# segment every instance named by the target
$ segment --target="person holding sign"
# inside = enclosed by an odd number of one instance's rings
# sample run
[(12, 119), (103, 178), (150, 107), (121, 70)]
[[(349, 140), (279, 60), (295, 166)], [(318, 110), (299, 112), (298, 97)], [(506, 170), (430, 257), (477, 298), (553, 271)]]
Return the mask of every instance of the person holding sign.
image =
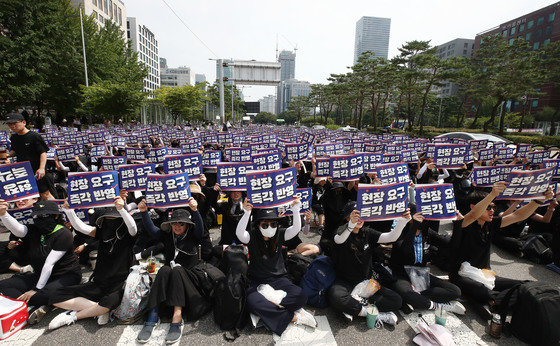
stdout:
[(173, 316), (166, 339), (167, 344), (177, 342), (181, 337), (183, 326), (183, 310), (188, 320), (196, 320), (209, 310), (210, 304), (205, 298), (213, 288), (204, 286), (208, 284), (212, 285), (213, 279), (224, 275), (218, 269), (203, 262), (201, 258), (201, 249), (204, 233), (204, 227), (202, 218), (198, 210), (198, 203), (192, 196), (188, 203), (189, 209), (177, 209), (173, 211), (170, 218), (161, 224), (159, 228), (154, 225), (148, 213), (148, 208), (144, 199), (138, 205), (146, 232), (154, 239), (159, 239), (164, 245), (165, 265), (159, 270), (151, 288), (146, 308), (149, 313), (143, 328), (137, 338), (138, 342), (145, 343), (150, 339), (153, 331), (159, 322), (158, 308), (164, 306), (173, 307)]
[(73, 252), (73, 239), (71, 231), (64, 227), (58, 206), (55, 202), (42, 200), (35, 203), (32, 212), (34, 223), (26, 226), (20, 223), (7, 213), (8, 203), (0, 199), (0, 220), (14, 235), (23, 239), (27, 247), (26, 253), (35, 272), (22, 275), (16, 275), (0, 282), (0, 292), (4, 295), (28, 302), (31, 312), (28, 323), (33, 324), (38, 322), (48, 310), (49, 300), (59, 288), (77, 284), (81, 281), (81, 270), (77, 258)]
[(277, 335), (281, 335), (291, 322), (305, 325), (315, 328), (317, 324), (313, 316), (302, 308), (307, 303), (307, 297), (300, 287), (293, 284), (287, 277), (287, 273), (282, 253), (283, 244), (297, 235), (301, 228), (301, 222), (300, 213), (301, 203), (297, 197), (290, 206), (293, 213), (293, 225), (285, 229), (278, 228), (278, 223), (281, 218), (277, 214), (275, 209), (258, 209), (255, 214), (253, 224), (247, 229), (252, 209), (249, 199), (244, 202), (244, 214), (237, 226), (236, 233), (238, 238), (248, 246), (250, 261), (248, 271), (250, 286), (247, 291), (247, 304), (250, 312), (261, 318), (266, 325)]
[[(491, 319), (490, 307), (495, 305), (494, 299), (497, 294), (521, 282), (520, 281), (501, 277), (490, 274), (490, 262), (491, 242), (493, 237), (504, 228), (529, 218), (544, 201), (553, 198), (552, 188), (548, 188), (544, 197), (532, 200), (528, 204), (505, 216), (494, 217), (495, 205), (493, 200), (506, 190), (508, 183), (504, 182), (495, 182), (490, 193), (477, 190), (468, 195), (471, 211), (465, 215), (463, 219), (454, 221), (454, 227), (451, 242), (452, 254), (454, 254), (453, 267), (449, 276), (451, 281), (459, 287), (464, 295), (469, 297), (477, 303), (477, 310), (483, 318)], [(481, 280), (476, 280), (470, 277), (467, 272), (468, 268), (464, 262), (468, 262), (473, 267), (483, 270), (484, 276), (494, 282), (489, 284), (490, 288)]]
[(373, 270), (373, 266), (375, 249), (381, 244), (394, 242), (398, 239), (402, 231), (410, 219), (410, 210), (397, 220), (396, 226), (389, 233), (382, 233), (365, 225), (360, 219), (360, 211), (356, 209), (356, 202), (351, 201), (343, 208), (343, 215), (347, 222), (339, 227), (337, 234), (334, 238), (335, 245), (332, 258), (335, 264), (336, 280), (329, 290), (329, 302), (334, 309), (344, 314), (347, 319), (351, 320), (356, 316), (366, 317), (368, 304), (375, 303), (379, 311), (378, 320), (391, 325), (396, 324), (398, 319), (394, 312), (401, 308), (402, 300), (398, 294), (386, 287), (380, 287), (379, 283), (375, 283), (378, 289), (374, 294), (367, 297), (351, 294), (356, 286), (364, 281), (372, 278), (372, 271), (379, 279), (381, 274)]
[(56, 292), (50, 301), (55, 306), (68, 311), (61, 313), (52, 320), (49, 325), (50, 330), (56, 329), (63, 326), (72, 324), (81, 319), (98, 316), (98, 325), (106, 324), (109, 319), (109, 312), (119, 306), (124, 290), (123, 285), (126, 280), (133, 262), (133, 254), (132, 250), (137, 229), (135, 221), (125, 208), (125, 202), (121, 197), (117, 197), (114, 202), (115, 208), (98, 209), (90, 219), (90, 223), (96, 226), (89, 226), (79, 219), (74, 210), (70, 209), (66, 202), (63, 206), (63, 210), (76, 231), (94, 237), (99, 241), (98, 255), (95, 268), (89, 282), (83, 284), (65, 287)]

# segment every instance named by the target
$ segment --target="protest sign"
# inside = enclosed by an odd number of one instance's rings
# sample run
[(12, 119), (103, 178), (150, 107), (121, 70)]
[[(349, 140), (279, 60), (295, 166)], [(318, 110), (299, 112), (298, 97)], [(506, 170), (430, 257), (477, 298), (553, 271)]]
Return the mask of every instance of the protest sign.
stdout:
[(399, 153), (395, 154), (384, 154), (383, 157), (383, 162), (384, 164), (393, 163), (397, 163), (402, 161), (402, 155)]
[(364, 174), (365, 173), (372, 173), (376, 172), (376, 166), (383, 163), (383, 154), (379, 153), (375, 153), (365, 152), (361, 154), (363, 155)]
[(25, 161), (26, 162), (20, 162), (9, 164), (0, 165), (0, 199), (7, 201), (14, 201), (32, 198), (39, 197), (39, 192), (32, 168), (29, 162)]
[(84, 146), (85, 145), (77, 144), (72, 145), (72, 146), (74, 150), (74, 155), (76, 156), (81, 155), (85, 155), (85, 151)]
[(182, 171), (182, 173), (162, 175), (154, 174), (147, 175), (146, 199), (145, 197), (147, 207), (156, 208), (165, 208), (187, 206), (191, 196), (188, 173)]
[(209, 151), (204, 151), (202, 158), (202, 166), (205, 167), (213, 167), (215, 168), (218, 163), (221, 162), (221, 151), (217, 150), (207, 150)]
[(171, 148), (169, 147), (168, 146), (166, 155), (169, 156), (176, 156), (183, 155), (183, 150), (180, 148)]
[(313, 144), (315, 140), (315, 135), (308, 132), (304, 132), (301, 136), (300, 143), (308, 143)]
[(341, 155), (344, 151), (344, 144), (342, 143), (327, 143), (323, 144), (315, 145), (314, 150), (315, 148), (315, 157), (328, 156)]
[(414, 149), (410, 149), (412, 150), (406, 150), (402, 151), (402, 161), (406, 163), (414, 163), (418, 162), (419, 158), (418, 157), (418, 151)]
[(233, 142), (233, 134), (229, 133), (218, 133), (218, 142), (223, 145), (228, 144), (232, 144)]
[(364, 146), (364, 150), (365, 152), (382, 153), (385, 151), (385, 144), (381, 143), (377, 144), (370, 144), (366, 143)]
[(147, 184), (147, 175), (155, 173), (155, 164), (132, 164), (130, 165), (122, 165), (118, 168), (120, 179), (120, 188), (129, 191), (135, 191), (144, 190)]
[(425, 220), (438, 220), (455, 219), (457, 215), (457, 211), (454, 194), (453, 184), (426, 184), (422, 185), (415, 185), (416, 195), (417, 212), (421, 212)]
[[(301, 203), (301, 207), (300, 212), (302, 214), (307, 211), (310, 210), (311, 206), (312, 192), (312, 188), (303, 188), (301, 189), (296, 189), (295, 196), (299, 198)], [(294, 215), (290, 208), (292, 207), (288, 204), (278, 207), (277, 213), (286, 216)]]
[[(117, 147), (122, 148), (126, 146), (126, 137), (114, 137), (112, 138), (112, 142), (111, 144), (115, 147)], [(84, 143), (82, 144), (86, 144), (88, 143)]]
[(79, 208), (102, 207), (110, 206), (114, 205), (114, 200), (119, 194), (119, 183), (118, 172), (114, 171), (104, 171), (100, 172), (92, 172), (68, 173), (68, 201), (70, 208), (74, 209)]
[(330, 177), (330, 159), (328, 158), (317, 158), (315, 163), (316, 171), (316, 176), (317, 178), (324, 177)]
[(164, 172), (167, 174), (173, 174), (185, 172), (188, 173), (189, 180), (199, 180), (200, 176), (202, 173), (202, 154), (187, 154), (185, 155), (173, 156), (169, 156), (165, 157), (164, 164)]
[(360, 221), (373, 221), (392, 220), (403, 215), (408, 207), (408, 182), (383, 185), (358, 184), (357, 203), (356, 209), (360, 211)]
[(500, 181), (507, 181), (509, 176), (509, 173), (514, 170), (523, 170), (525, 169), (525, 165), (521, 164), (514, 164), (512, 165), (499, 165), (497, 166), (501, 168), (500, 174)]
[(338, 181), (349, 181), (358, 180), (364, 173), (363, 158), (363, 154), (354, 154), (352, 155), (348, 155), (332, 156), (329, 158), (330, 162), (330, 175), (333, 180)]
[(126, 157), (122, 156), (102, 156), (100, 157), (101, 163), (101, 170), (108, 171), (116, 171), (120, 165), (122, 165), (126, 164)]
[(355, 140), (354, 138), (353, 142), (353, 146), (352, 148), (354, 152), (363, 152), (365, 147), (365, 141), (361, 140)]
[(501, 160), (511, 160), (513, 157), (515, 153), (516, 148), (511, 148), (506, 147), (502, 148), (498, 148), (495, 152), (496, 159)]
[(434, 157), (434, 161), (438, 169), (458, 169), (463, 167), (464, 161), (465, 156), (467, 153), (468, 146), (463, 144), (437, 144), (435, 147)]
[(134, 161), (145, 161), (147, 160), (147, 156), (146, 149), (142, 148), (138, 148), (126, 147), (125, 149), (125, 153), (127, 160)]
[(29, 225), (34, 223), (34, 220), (32, 216), (33, 207), (28, 207), (30, 208), (15, 209), (11, 209), (7, 210), (8, 214), (18, 221), (20, 223), (25, 225)]
[(147, 161), (148, 163), (161, 164), (165, 161), (165, 157), (167, 154), (167, 147), (163, 147), (159, 148), (151, 148), (147, 156)]
[(410, 182), (410, 178), (409, 174), (408, 165), (405, 163), (394, 163), (392, 164), (388, 164), (378, 165), (376, 168), (377, 178), (381, 180), (381, 183), (386, 185), (391, 184), (405, 182)]
[(515, 156), (519, 158), (523, 158), (527, 157), (527, 154), (531, 151), (532, 145), (530, 144), (518, 144), (517, 147), (517, 151)]
[(276, 207), (293, 202), (296, 188), (296, 180), (297, 172), (295, 167), (291, 167), (279, 170), (260, 172), (251, 172), (246, 174), (247, 180), (247, 196), (254, 208), (269, 208)]
[(554, 169), (553, 173), (553, 177), (556, 178), (560, 177), (560, 159), (545, 159), (547, 160), (543, 160), (543, 168), (549, 168), (553, 167)]
[(64, 146), (66, 147), (62, 147), (56, 148), (56, 157), (58, 161), (64, 162), (75, 161), (74, 147), (72, 146)]
[(236, 147), (232, 148), (226, 148), (225, 151), (225, 155), (229, 162), (250, 162), (251, 160), (251, 149), (249, 148), (245, 148)]
[(509, 175), (508, 181), (509, 183), (505, 190), (495, 199), (503, 199), (526, 200), (537, 199), (542, 197), (548, 188), (550, 181), (554, 173), (554, 167), (532, 171), (520, 171), (514, 170)]
[(494, 149), (492, 148), (487, 148), (489, 149), (480, 150), (478, 153), (478, 161), (490, 161), (494, 159)]
[(259, 171), (277, 170), (281, 168), (281, 156), (280, 152), (276, 152), (268, 154), (268, 153), (253, 155), (252, 156), (253, 169)]
[(91, 147), (89, 155), (91, 157), (99, 157), (103, 156), (107, 154), (107, 147), (104, 145), (95, 145)]
[(55, 160), (56, 156), (56, 148), (51, 147), (47, 153), (47, 160)]
[(306, 159), (308, 156), (309, 143), (289, 143), (291, 144), (286, 144), (285, 153), (286, 151), (286, 160), (290, 161), (292, 160), (296, 162), (302, 160)]
[(471, 150), (476, 151), (482, 150), (487, 148), (488, 142), (487, 138), (483, 140), (471, 140), (467, 143), (470, 145)]
[(217, 181), (222, 191), (242, 191), (246, 190), (246, 172), (252, 170), (253, 166), (251, 162), (239, 162), (235, 163), (217, 163)]
[(548, 151), (534, 151), (536, 152), (531, 152), (527, 154), (527, 158), (530, 164), (539, 164), (543, 163), (544, 160), (549, 158), (550, 156), (550, 152)]
[(502, 168), (499, 166), (481, 166), (479, 167), (473, 167), (470, 176), (469, 174), (469, 179), (474, 186), (479, 187), (491, 186), (498, 181), (502, 181), (501, 176)]
[(391, 144), (385, 146), (384, 156), (389, 155), (394, 155), (399, 153), (402, 151), (402, 147), (401, 145)]
[(199, 153), (198, 152), (198, 151), (202, 146), (202, 141), (200, 137), (196, 137), (194, 138), (190, 138), (186, 140), (182, 141), (180, 141), (182, 150), (183, 150), (183, 154)]

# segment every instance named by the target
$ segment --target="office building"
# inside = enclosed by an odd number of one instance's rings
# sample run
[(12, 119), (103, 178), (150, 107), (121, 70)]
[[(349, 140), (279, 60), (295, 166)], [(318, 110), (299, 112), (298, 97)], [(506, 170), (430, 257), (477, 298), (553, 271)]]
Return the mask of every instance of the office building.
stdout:
[(278, 98), (277, 104), (279, 104), (281, 110), (276, 114), (279, 114), (287, 110), (291, 98), (299, 96), (308, 96), (311, 92), (311, 84), (306, 81), (301, 81), (294, 79), (291, 79), (280, 82), (280, 92)]
[(355, 44), (354, 63), (355, 64), (362, 53), (369, 51), (374, 52), (376, 57), (380, 57), (386, 59), (388, 58), (391, 18), (367, 17), (365, 16), (356, 22)]
[(188, 67), (181, 67), (175, 68), (165, 67), (167, 68), (160, 67), (160, 74), (161, 86), (181, 87), (187, 85), (193, 85), (192, 78), (191, 69)]
[[(438, 46), (436, 54), (439, 58), (446, 60), (454, 57), (458, 57), (471, 58), (474, 45), (474, 39), (466, 39), (458, 38)], [(459, 88), (457, 84), (447, 81), (442, 82), (443, 85), (435, 90), (442, 97), (446, 97), (455, 96)]]
[[(296, 78), (295, 77), (295, 63), (296, 53), (291, 51), (283, 50), (278, 54), (278, 61), (281, 65), (280, 74), (280, 80), (284, 81)], [(282, 105), (280, 96), (282, 92), (282, 84), (279, 84), (277, 88), (277, 99), (276, 110), (275, 114), (278, 114), (285, 110)]]
[[(560, 1), (556, 3), (498, 25), (498, 26), (478, 34), (475, 39), (473, 55), (480, 46), (481, 38), (485, 36), (499, 34), (511, 44), (516, 39), (523, 39), (529, 43), (533, 50), (541, 49), (551, 42), (560, 41)], [(550, 83), (539, 88), (545, 95), (539, 96), (528, 95), (529, 99), (525, 105), (522, 101), (515, 101), (511, 106), (510, 110), (514, 112), (519, 111), (527, 111), (530, 113), (540, 110), (546, 106), (555, 107), (560, 101), (560, 91), (554, 89)]]
[(167, 68), (168, 67), (167, 63), (167, 59), (162, 57), (160, 57), (160, 69), (165, 68)]
[(97, 23), (99, 28), (103, 27), (107, 21), (114, 23), (120, 27), (124, 37), (126, 34), (126, 7), (123, 1), (119, 0), (71, 0), (71, 5), (77, 8), (83, 8), (83, 14), (87, 16), (93, 16)]
[(260, 111), (263, 112), (268, 112), (274, 114), (276, 114), (276, 96), (274, 95), (270, 95), (264, 97), (259, 100), (260, 106)]
[[(206, 76), (203, 74), (195, 74), (195, 85), (201, 84), (207, 82)], [(204, 88), (205, 90), (207, 89), (205, 88)]]
[(145, 64), (148, 69), (148, 75), (144, 80), (144, 90), (149, 92), (158, 89), (160, 86), (160, 64), (158, 42), (153, 32), (150, 31), (146, 26), (139, 22), (137, 18), (133, 17), (127, 17), (127, 36), (131, 44), (133, 50), (137, 52), (139, 61)]

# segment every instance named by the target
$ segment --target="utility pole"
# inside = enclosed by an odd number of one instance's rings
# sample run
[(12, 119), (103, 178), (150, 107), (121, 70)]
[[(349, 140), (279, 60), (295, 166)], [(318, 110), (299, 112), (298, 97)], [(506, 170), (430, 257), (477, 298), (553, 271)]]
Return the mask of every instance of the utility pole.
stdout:
[(224, 88), (223, 63), (223, 59), (218, 59), (217, 62), (219, 65), (218, 72), (219, 70), (219, 94), (220, 112), (221, 120), (222, 124), (225, 124), (225, 109), (224, 92)]
[(442, 103), (443, 97), (440, 93), (440, 103), (439, 107), (438, 122), (438, 128), (441, 128), (441, 119)]
[(83, 50), (84, 69), (85, 73), (85, 83), (86, 87), (89, 87), (88, 74), (87, 67), (87, 63), (85, 45), (84, 35), (83, 22), (82, 11), (81, 7), (79, 11), (80, 15), (81, 33), (81, 34)]

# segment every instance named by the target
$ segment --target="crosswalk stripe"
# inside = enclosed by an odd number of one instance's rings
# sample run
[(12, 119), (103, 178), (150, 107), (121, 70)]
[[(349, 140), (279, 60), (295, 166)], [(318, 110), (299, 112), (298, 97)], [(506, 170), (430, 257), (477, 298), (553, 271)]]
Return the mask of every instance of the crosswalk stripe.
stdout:
[[(454, 314), (447, 312), (447, 318), (445, 327), (452, 333), (455, 344), (459, 346), (462, 345), (487, 345), (481, 338), (458, 318)], [(401, 311), (401, 315), (415, 332), (417, 333), (416, 324), (422, 319), (418, 316), (420, 312), (425, 321), (430, 325), (435, 323), (435, 314), (431, 311), (415, 311), (409, 314), (405, 314)]]
[(36, 329), (25, 326), (24, 328), (7, 339), (0, 342), (2, 345), (17, 346), (27, 346), (32, 344), (45, 332), (45, 328), (40, 329)]
[(310, 327), (306, 327), (301, 325), (290, 324), (281, 337), (274, 334), (273, 338), (276, 345), (305, 346), (316, 346), (320, 345), (329, 346), (336, 346), (337, 344), (326, 316), (315, 316), (317, 323), (317, 327), (314, 329)]
[[(125, 328), (117, 342), (117, 346), (132, 345), (137, 345), (136, 340), (137, 337), (144, 325), (130, 325)], [(149, 342), (144, 345), (152, 346), (165, 344), (165, 338), (169, 329), (169, 323), (162, 323), (155, 328), (149, 341)]]

